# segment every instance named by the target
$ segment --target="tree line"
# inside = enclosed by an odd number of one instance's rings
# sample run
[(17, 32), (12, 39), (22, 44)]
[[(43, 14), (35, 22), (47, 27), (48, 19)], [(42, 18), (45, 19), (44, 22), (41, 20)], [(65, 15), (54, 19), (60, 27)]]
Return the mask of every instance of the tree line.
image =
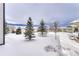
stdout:
[[(24, 34), (26, 38), (27, 37), (30, 41), (34, 36), (35, 38), (34, 34), (34, 31), (32, 19), (30, 16), (27, 21)], [(39, 32), (39, 35), (42, 36), (42, 37), (47, 35), (47, 28), (46, 28), (44, 20), (42, 19), (40, 22), (37, 32)], [(21, 34), (22, 32), (20, 27), (15, 30), (17, 31), (12, 30), (12, 33)], [(53, 25), (55, 29), (55, 33), (57, 32), (58, 23), (56, 22), (54, 22)], [(6, 31), (5, 31), (5, 35), (9, 30), (10, 29), (6, 26), (5, 25), (5, 30), (8, 30)], [(56, 35), (57, 34), (55, 34), (55, 35)]]

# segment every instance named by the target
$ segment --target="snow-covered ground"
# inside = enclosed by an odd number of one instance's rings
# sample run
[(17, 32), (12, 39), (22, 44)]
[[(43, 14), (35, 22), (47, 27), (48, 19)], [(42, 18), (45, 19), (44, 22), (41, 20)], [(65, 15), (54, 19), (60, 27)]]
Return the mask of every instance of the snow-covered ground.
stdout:
[(71, 33), (58, 33), (60, 37), (60, 40), (62, 48), (63, 54), (67, 55), (68, 56), (78, 56), (79, 54), (79, 43), (75, 42), (75, 40), (73, 40), (69, 39), (69, 34)]
[[(57, 34), (59, 38), (58, 37), (56, 41), (55, 38), (55, 37), (53, 32), (49, 32), (47, 36), (48, 37), (39, 37), (37, 32), (36, 34), (35, 32), (35, 36), (37, 36), (31, 40), (33, 41), (30, 41), (26, 39), (25, 38), (23, 34), (20, 35), (12, 34), (11, 33), (6, 35), (5, 37), (6, 43), (5, 41), (5, 45), (0, 46), (0, 55), (7, 55), (11, 56), (9, 55), (13, 56), (11, 55), (16, 56), (53, 56), (56, 55), (54, 56), (58, 55), (56, 56), (60, 55), (60, 53), (63, 55), (68, 55), (66, 56), (72, 55), (70, 56), (74, 55), (73, 56), (77, 55), (75, 56), (79, 55), (79, 43), (75, 42), (74, 40), (70, 40), (69, 37), (69, 33), (62, 32), (58, 32)], [(50, 45), (54, 48), (53, 49), (52, 51), (47, 51), (46, 48), (49, 44)], [(58, 49), (57, 51), (58, 46), (59, 48), (61, 43), (61, 49)], [(57, 50), (54, 49), (55, 47), (56, 49)]]

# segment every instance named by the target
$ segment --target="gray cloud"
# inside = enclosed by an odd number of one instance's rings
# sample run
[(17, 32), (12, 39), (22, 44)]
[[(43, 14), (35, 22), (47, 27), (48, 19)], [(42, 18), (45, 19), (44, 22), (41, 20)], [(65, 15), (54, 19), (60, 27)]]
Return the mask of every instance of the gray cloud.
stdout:
[(42, 18), (46, 21), (44, 22), (49, 22), (49, 23), (54, 20), (55, 20), (59, 21), (61, 25), (64, 24), (68, 24), (70, 21), (75, 20), (79, 18), (79, 4), (75, 3), (76, 4), (71, 3), (69, 4), (67, 3), (63, 4), (65, 3), (61, 4), (57, 3), (58, 4), (53, 3), (47, 4), (49, 3), (45, 4), (47, 3), (40, 4), (42, 3), (38, 4), (34, 3), (28, 3), (24, 4), (26, 3), (22, 3), (12, 4), (14, 3), (10, 4), (12, 3), (7, 3), (5, 7), (6, 7), (5, 10), (6, 17), (6, 21), (10, 22), (9, 21), (11, 22), (12, 20), (12, 22), (25, 24), (28, 18), (28, 17), (32, 17), (34, 24), (39, 24), (39, 22)]

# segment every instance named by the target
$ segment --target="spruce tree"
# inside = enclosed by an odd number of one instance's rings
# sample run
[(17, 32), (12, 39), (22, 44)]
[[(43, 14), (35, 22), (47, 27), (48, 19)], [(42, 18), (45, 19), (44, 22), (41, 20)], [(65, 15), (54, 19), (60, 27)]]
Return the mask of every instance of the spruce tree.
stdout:
[(30, 41), (32, 39), (34, 34), (33, 33), (33, 29), (34, 31), (33, 26), (33, 25), (31, 17), (28, 18), (30, 19), (28, 19), (25, 31), (24, 35), (25, 33), (25, 37), (27, 37)]
[(47, 34), (46, 26), (45, 25), (44, 20), (41, 20), (40, 25), (38, 29), (39, 33), (40, 31), (42, 36), (43, 36)]
[(16, 34), (21, 34), (21, 28), (20, 27), (16, 29)]

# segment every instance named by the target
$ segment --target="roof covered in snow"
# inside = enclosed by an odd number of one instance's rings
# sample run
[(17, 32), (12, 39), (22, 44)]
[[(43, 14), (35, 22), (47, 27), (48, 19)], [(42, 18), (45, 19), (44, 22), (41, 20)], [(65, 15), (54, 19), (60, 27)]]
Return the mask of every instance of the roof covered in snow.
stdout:
[(69, 23), (78, 23), (79, 21), (79, 19), (78, 19), (76, 20), (75, 20)]

